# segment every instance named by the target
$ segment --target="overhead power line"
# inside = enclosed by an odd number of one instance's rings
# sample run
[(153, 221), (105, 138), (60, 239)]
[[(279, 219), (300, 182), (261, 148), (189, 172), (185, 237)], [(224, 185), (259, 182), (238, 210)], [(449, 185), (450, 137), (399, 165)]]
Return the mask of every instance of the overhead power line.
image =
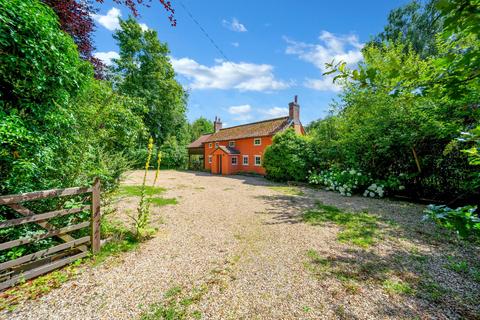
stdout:
[(213, 39), (197, 20), (187, 8), (181, 0), (177, 0), (192, 20), (199, 28), (201, 31), (207, 38), (214, 47), (226, 61), (232, 63), (231, 61), (226, 55), (223, 51), (216, 43)]

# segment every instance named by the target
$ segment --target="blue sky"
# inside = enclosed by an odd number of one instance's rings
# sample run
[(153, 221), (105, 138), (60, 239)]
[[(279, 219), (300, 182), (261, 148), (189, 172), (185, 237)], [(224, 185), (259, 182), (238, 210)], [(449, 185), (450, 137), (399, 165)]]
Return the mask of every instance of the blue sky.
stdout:
[[(322, 75), (325, 63), (333, 59), (345, 61), (353, 66), (361, 60), (360, 50), (363, 44), (374, 35), (383, 30), (389, 11), (406, 3), (406, 0), (378, 0), (360, 1), (356, 0), (316, 1), (245, 0), (241, 1), (209, 0), (181, 0), (187, 9), (207, 32), (226, 56), (228, 60), (213, 46), (178, 1), (172, 0), (178, 26), (171, 27), (166, 13), (157, 0), (153, 0), (150, 8), (140, 7), (140, 16), (137, 20), (145, 27), (157, 30), (160, 41), (167, 42), (171, 51), (171, 59), (179, 80), (189, 93), (187, 118), (191, 121), (201, 116), (211, 119), (218, 116), (229, 126), (281, 116), (287, 112), (288, 102), (292, 101), (294, 95), (298, 95), (301, 108), (301, 120), (305, 124), (327, 115), (330, 102), (337, 96), (339, 88), (332, 84), (330, 79)], [(125, 19), (130, 13), (127, 8), (106, 0), (99, 8), (98, 14), (94, 17), (97, 27), (94, 38), (97, 56), (107, 60), (116, 55), (118, 48), (111, 35), (118, 25), (118, 15)]]

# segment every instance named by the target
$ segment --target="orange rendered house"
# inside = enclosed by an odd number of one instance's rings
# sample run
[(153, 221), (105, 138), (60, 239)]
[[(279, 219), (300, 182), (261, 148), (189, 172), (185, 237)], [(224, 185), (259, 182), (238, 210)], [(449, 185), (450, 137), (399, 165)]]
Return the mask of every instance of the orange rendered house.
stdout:
[(289, 116), (256, 122), (227, 128), (223, 128), (220, 119), (215, 119), (214, 123), (215, 133), (203, 135), (188, 146), (189, 152), (193, 150), (203, 150), (204, 168), (212, 173), (226, 175), (242, 172), (265, 174), (265, 170), (262, 164), (263, 155), (266, 147), (272, 144), (272, 139), (275, 134), (288, 128), (293, 127), (298, 134), (306, 134), (299, 118), (299, 110), (300, 106), (297, 103), (297, 98), (295, 95), (295, 101), (289, 104)]

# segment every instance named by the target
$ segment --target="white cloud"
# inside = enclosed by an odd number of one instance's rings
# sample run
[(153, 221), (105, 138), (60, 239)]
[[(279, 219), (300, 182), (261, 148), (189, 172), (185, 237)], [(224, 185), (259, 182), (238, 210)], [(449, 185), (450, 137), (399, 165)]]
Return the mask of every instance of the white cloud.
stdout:
[(232, 42), (231, 45), (235, 47), (239, 47), (240, 46), (239, 42)]
[(233, 31), (238, 32), (244, 32), (248, 31), (245, 26), (241, 23), (239, 21), (237, 18), (232, 18), (231, 22), (223, 18), (222, 22), (223, 26)]
[(288, 108), (274, 107), (264, 110), (258, 110), (262, 113), (271, 117), (279, 117), (288, 115)]
[(179, 59), (171, 58), (172, 64), (177, 73), (189, 79), (194, 80), (188, 85), (192, 89), (236, 89), (242, 91), (266, 91), (279, 90), (288, 88), (291, 84), (276, 79), (273, 73), (274, 66), (266, 64), (257, 64), (242, 62), (236, 63), (216, 60), (214, 65), (210, 67), (200, 64), (194, 60), (189, 58), (183, 58)]
[(112, 63), (112, 59), (117, 59), (120, 57), (118, 53), (114, 51), (111, 51), (107, 52), (96, 52), (92, 55), (95, 57), (99, 59), (105, 63), (107, 65), (111, 65)]
[(142, 30), (142, 31), (146, 32), (145, 31), (149, 30), (149, 26), (148, 28), (147, 24), (143, 23), (139, 23), (140, 26)]
[(333, 76), (329, 75), (328, 76), (324, 76), (320, 79), (315, 79), (307, 78), (304, 83), (304, 85), (308, 88), (314, 89), (320, 91), (330, 91), (337, 92), (341, 91), (341, 86), (338, 84), (333, 82)]
[(111, 31), (113, 31), (119, 28), (120, 27), (119, 22), (119, 18), (121, 17), (121, 13), (119, 9), (114, 7), (112, 7), (107, 13), (106, 15), (93, 14), (92, 16), (94, 20), (98, 22), (98, 23), (106, 28)]
[(252, 109), (250, 105), (248, 104), (245, 105), (233, 106), (232, 106), (228, 108), (228, 112), (231, 114), (242, 114), (249, 113), (251, 110)]
[[(327, 71), (325, 64), (333, 61), (338, 62), (342, 61), (347, 63), (347, 65), (354, 66), (362, 60), (361, 50), (364, 44), (360, 42), (356, 35), (335, 35), (327, 31), (322, 31), (319, 37), (320, 44), (311, 44), (302, 42), (298, 42), (287, 38), (284, 38), (287, 43), (286, 53), (297, 56), (302, 60), (311, 63), (323, 73)], [(310, 88), (323, 91), (339, 91), (340, 87), (332, 82), (333, 75), (323, 76), (319, 79), (306, 79), (304, 85)]]

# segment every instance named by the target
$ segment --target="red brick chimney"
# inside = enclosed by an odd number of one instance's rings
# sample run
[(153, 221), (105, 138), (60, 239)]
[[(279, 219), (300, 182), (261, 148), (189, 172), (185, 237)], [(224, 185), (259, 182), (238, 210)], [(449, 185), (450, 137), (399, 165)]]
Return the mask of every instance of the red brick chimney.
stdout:
[(297, 102), (298, 102), (298, 97), (296, 94), (294, 97), (294, 101), (289, 103), (289, 117), (290, 121), (293, 121), (293, 124), (296, 125), (300, 125), (299, 111), (300, 107)]
[(222, 130), (222, 124), (221, 120), (222, 119), (215, 117), (214, 126), (214, 131), (215, 133), (219, 131), (221, 128)]

